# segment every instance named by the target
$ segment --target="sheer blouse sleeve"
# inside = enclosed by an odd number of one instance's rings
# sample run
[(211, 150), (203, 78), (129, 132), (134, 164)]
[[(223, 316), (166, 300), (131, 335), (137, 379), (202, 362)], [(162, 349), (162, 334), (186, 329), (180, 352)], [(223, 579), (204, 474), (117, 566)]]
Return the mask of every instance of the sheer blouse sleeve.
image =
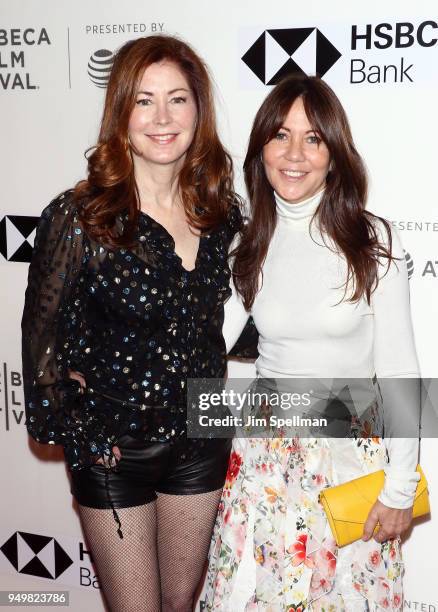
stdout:
[(69, 433), (64, 419), (66, 404), (80, 393), (80, 384), (68, 377), (68, 362), (65, 349), (66, 339), (62, 332), (66, 321), (74, 328), (81, 308), (81, 301), (77, 295), (73, 295), (75, 284), (84, 259), (84, 234), (78, 220), (77, 211), (71, 191), (60, 195), (43, 211), (37, 230), (32, 259), (29, 269), (22, 323), (22, 347), (23, 377), (27, 428), (30, 435), (40, 443), (64, 444)]

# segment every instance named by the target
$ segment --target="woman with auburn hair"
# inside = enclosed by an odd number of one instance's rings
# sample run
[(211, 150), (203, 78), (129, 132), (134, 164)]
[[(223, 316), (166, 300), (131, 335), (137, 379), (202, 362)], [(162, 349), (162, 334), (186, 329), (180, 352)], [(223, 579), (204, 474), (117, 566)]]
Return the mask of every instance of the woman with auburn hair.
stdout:
[[(408, 427), (397, 430), (396, 423), (401, 421), (418, 435), (419, 398), (417, 394), (419, 373), (410, 313), (407, 271), (400, 240), (387, 222), (366, 210), (367, 182), (364, 165), (354, 145), (346, 114), (334, 92), (320, 78), (294, 75), (280, 82), (265, 99), (254, 120), (244, 167), (252, 216), (234, 253), (233, 278), (236, 292), (226, 306), (224, 334), (228, 348), (233, 347), (251, 313), (258, 335), (257, 388), (272, 390), (301, 390), (309, 393), (298, 413), (322, 417), (341, 407), (336, 435), (294, 426), (283, 432), (265, 427), (263, 439), (251, 433), (234, 440), (228, 473), (213, 538), (206, 587), (206, 609), (237, 612), (242, 610), (303, 611), (402, 609), (402, 564), (399, 535), (409, 527), (417, 481), (418, 437), (395, 437), (394, 432), (407, 436)], [(380, 469), (385, 470), (385, 484), (366, 521), (362, 540), (338, 548), (318, 496), (323, 489)], [(401, 388), (410, 391), (398, 395), (390, 380), (399, 377), (413, 377)], [(231, 354), (249, 357), (250, 348), (242, 337)], [(258, 414), (273, 414), (270, 400)], [(385, 438), (379, 437), (382, 417), (385, 422)], [(382, 390), (386, 416), (380, 414)], [(355, 392), (366, 389), (364, 398)]]
[(188, 45), (174, 37), (159, 35), (126, 42), (116, 55), (108, 86), (98, 142), (88, 158), (88, 178), (53, 200), (42, 214), (29, 273), (23, 317), (23, 367), (28, 431), (38, 442), (63, 445), (83, 528), (91, 550), (106, 600), (112, 611), (192, 610), (194, 594), (203, 569), (229, 457), (230, 440), (189, 440), (186, 431), (186, 382), (189, 377), (223, 377), (227, 363), (222, 333), (224, 302), (231, 293), (227, 257), (230, 242), (240, 226), (241, 217), (232, 182), (232, 161), (218, 138), (210, 80), (204, 63)]

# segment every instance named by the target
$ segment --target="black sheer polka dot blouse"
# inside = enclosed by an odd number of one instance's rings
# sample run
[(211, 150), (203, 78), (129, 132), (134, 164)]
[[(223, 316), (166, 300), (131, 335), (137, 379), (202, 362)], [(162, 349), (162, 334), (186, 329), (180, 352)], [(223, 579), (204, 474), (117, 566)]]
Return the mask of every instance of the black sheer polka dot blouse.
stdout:
[[(63, 445), (67, 463), (72, 470), (88, 466), (104, 455), (111, 455), (113, 446), (121, 435), (128, 433), (146, 441), (166, 442), (186, 435), (186, 387), (188, 378), (221, 378), (226, 368), (225, 345), (222, 334), (224, 302), (230, 294), (228, 256), (229, 244), (243, 222), (237, 206), (231, 205), (228, 222), (201, 237), (194, 271), (187, 271), (175, 252), (173, 239), (163, 226), (144, 213), (140, 213), (136, 246), (133, 250), (106, 248), (92, 241), (84, 232), (78, 220), (77, 208), (70, 190), (57, 198), (43, 211), (37, 231), (32, 261), (29, 270), (22, 324), (23, 377), (28, 431), (39, 442)], [(69, 370), (81, 372), (86, 380), (86, 390), (82, 393), (78, 382), (69, 378)]]

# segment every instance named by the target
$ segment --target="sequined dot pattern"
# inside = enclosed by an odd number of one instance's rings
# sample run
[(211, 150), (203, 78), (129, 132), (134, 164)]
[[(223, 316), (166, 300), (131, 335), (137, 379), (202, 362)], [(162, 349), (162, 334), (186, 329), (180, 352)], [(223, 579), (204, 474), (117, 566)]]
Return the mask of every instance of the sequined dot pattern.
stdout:
[[(97, 456), (108, 452), (119, 436), (128, 432), (144, 440), (165, 441), (184, 435), (186, 423), (186, 378), (222, 377), (225, 372), (226, 357), (222, 331), (224, 302), (230, 294), (228, 256), (229, 244), (242, 223), (238, 206), (231, 206), (228, 222), (201, 236), (195, 269), (187, 272), (175, 251), (173, 238), (160, 224), (144, 213), (140, 213), (136, 246), (132, 249), (110, 249), (94, 242), (82, 231), (71, 190), (58, 197), (43, 211), (36, 235), (33, 258), (30, 264), (22, 324), (23, 336), (23, 372), (28, 432), (37, 440), (44, 443), (63, 444), (67, 461), (72, 469), (91, 464)], [(81, 393), (79, 383), (69, 378), (69, 369), (81, 372), (86, 380), (86, 391)], [(123, 214), (118, 221), (123, 226)]]

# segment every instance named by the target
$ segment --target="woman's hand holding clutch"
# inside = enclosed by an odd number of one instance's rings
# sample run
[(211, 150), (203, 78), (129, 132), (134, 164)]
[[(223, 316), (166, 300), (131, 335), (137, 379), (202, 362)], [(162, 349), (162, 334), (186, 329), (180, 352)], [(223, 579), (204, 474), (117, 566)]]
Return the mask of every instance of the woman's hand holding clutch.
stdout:
[(412, 519), (412, 507), (405, 509), (390, 508), (377, 500), (371, 509), (364, 526), (363, 540), (368, 541), (373, 535), (375, 529), (378, 525), (378, 529), (373, 538), (378, 542), (381, 543), (389, 539), (397, 538), (410, 527)]

